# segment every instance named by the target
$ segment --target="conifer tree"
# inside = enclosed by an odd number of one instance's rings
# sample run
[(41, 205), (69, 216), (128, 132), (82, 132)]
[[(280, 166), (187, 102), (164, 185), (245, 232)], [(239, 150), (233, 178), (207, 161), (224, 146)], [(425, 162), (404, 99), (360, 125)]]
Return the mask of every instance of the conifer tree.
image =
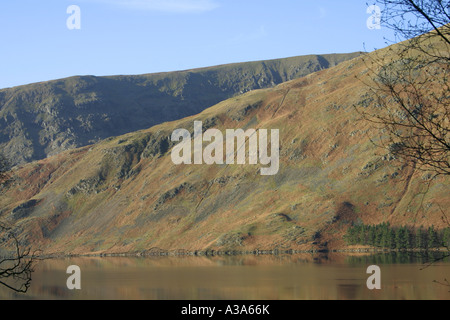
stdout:
[(434, 226), (430, 226), (428, 230), (428, 247), (431, 248), (435, 248), (439, 246), (438, 244), (438, 240), (437, 233), (434, 228)]

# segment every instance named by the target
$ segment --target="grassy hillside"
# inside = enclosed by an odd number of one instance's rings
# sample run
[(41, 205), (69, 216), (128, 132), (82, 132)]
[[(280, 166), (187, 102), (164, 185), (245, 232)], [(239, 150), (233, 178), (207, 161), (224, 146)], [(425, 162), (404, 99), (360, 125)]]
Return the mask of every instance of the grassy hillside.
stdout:
[[(334, 249), (347, 247), (343, 237), (349, 227), (355, 224), (374, 225), (388, 222), (392, 226), (418, 226), (442, 228), (445, 223), (441, 209), (449, 207), (449, 178), (439, 177), (428, 187), (428, 175), (422, 171), (399, 165), (389, 153), (381, 154), (369, 139), (377, 136), (368, 122), (362, 121), (353, 106), (367, 103), (367, 88), (364, 82), (371, 82), (370, 75), (362, 58), (358, 57), (328, 69), (267, 89), (254, 90), (221, 102), (197, 115), (157, 125), (152, 128), (107, 139), (91, 146), (63, 152), (56, 156), (26, 165), (14, 172), (13, 181), (0, 197), (1, 217), (14, 226), (22, 244), (42, 249), (46, 253), (147, 253), (160, 248), (171, 250), (188, 250), (211, 249), (217, 250), (314, 249)], [(202, 120), (204, 130), (214, 127), (222, 131), (235, 128), (280, 129), (280, 171), (274, 176), (260, 176), (260, 165), (173, 165), (170, 152), (174, 146), (169, 137), (175, 129), (184, 128), (192, 132), (194, 120)], [(387, 50), (380, 50), (377, 54), (393, 54)]]
[(13, 164), (21, 164), (60, 153), (62, 151), (91, 144), (106, 138), (147, 128), (154, 125), (196, 114), (213, 105), (228, 98), (256, 89), (272, 87), (285, 81), (301, 77), (316, 71), (327, 68), (360, 55), (360, 53), (329, 55), (313, 55), (266, 61), (242, 63), (186, 71), (132, 76), (118, 76), (106, 77), (80, 76), (0, 90), (0, 148)]

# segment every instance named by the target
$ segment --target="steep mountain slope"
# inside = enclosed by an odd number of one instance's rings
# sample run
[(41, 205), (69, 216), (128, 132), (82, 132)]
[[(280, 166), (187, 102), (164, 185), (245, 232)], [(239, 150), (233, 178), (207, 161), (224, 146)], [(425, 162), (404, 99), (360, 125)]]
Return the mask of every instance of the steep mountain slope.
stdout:
[(242, 63), (199, 69), (176, 72), (133, 76), (116, 76), (108, 77), (80, 76), (0, 90), (0, 148), (13, 164), (21, 164), (34, 160), (42, 159), (66, 150), (87, 145), (109, 137), (147, 128), (157, 124), (196, 114), (217, 103), (231, 97), (254, 89), (267, 88), (291, 79), (298, 78), (319, 70), (330, 67), (360, 55), (360, 53), (329, 55), (313, 55), (266, 61)]
[[(0, 199), (1, 217), (15, 227), (21, 243), (42, 249), (45, 253), (115, 253), (126, 252), (147, 253), (158, 248), (173, 250), (221, 249), (226, 250), (340, 248), (345, 247), (342, 237), (346, 229), (353, 223), (375, 224), (387, 221), (394, 225), (443, 226), (442, 208), (449, 208), (449, 179), (441, 177), (428, 186), (427, 174), (409, 167), (399, 167), (389, 154), (377, 154), (378, 150), (369, 140), (376, 136), (367, 121), (361, 121), (353, 106), (367, 103), (367, 88), (363, 81), (371, 82), (364, 59), (359, 57), (322, 71), (267, 89), (255, 90), (222, 102), (197, 115), (121, 136), (107, 139), (95, 145), (61, 153), (53, 157), (25, 165), (14, 173), (13, 182), (4, 190)], [(260, 175), (261, 165), (194, 165), (174, 165), (170, 156), (175, 144), (170, 138), (174, 130), (184, 128), (193, 133), (195, 121), (202, 121), (204, 130), (214, 127), (224, 134), (227, 129), (279, 129), (280, 159), (278, 174), (268, 176)], [(388, 54), (387, 49), (376, 54)]]

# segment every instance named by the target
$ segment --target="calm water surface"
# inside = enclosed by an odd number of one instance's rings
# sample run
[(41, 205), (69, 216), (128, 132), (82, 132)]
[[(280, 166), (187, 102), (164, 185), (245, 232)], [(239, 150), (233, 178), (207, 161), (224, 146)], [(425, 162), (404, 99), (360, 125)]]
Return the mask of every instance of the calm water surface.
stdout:
[[(306, 254), (286, 256), (204, 257), (120, 258), (80, 258), (43, 260), (39, 262), (33, 275), (32, 284), (27, 294), (16, 294), (0, 286), (0, 299), (104, 299), (193, 300), (294, 300), (317, 299), (323, 300), (338, 299), (416, 299), (450, 300), (450, 288), (435, 282), (443, 282), (450, 277), (450, 264), (448, 260), (436, 263), (423, 269), (425, 260), (416, 256), (385, 255), (358, 257), (337, 254), (315, 256)], [(381, 267), (381, 290), (367, 290), (366, 281), (370, 275), (366, 274), (367, 267), (375, 263)], [(67, 290), (66, 283), (68, 276), (65, 271), (69, 265), (78, 265), (81, 269), (81, 290)]]

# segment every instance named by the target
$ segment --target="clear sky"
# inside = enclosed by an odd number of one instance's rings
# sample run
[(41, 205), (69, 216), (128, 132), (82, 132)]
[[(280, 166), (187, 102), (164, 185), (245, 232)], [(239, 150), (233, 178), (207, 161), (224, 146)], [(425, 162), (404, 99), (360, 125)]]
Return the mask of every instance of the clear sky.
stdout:
[[(271, 59), (310, 54), (343, 53), (386, 47), (384, 37), (393, 38), (388, 29), (369, 29), (366, 24), (370, 16), (367, 12), (367, 4), (365, 0), (202, 0), (9, 0), (0, 2), (0, 88), (8, 87), (78, 75), (97, 75), (138, 74), (179, 70), (237, 62)], [(80, 9), (80, 29), (69, 30), (66, 22), (71, 15), (66, 12), (69, 5), (77, 5)]]

